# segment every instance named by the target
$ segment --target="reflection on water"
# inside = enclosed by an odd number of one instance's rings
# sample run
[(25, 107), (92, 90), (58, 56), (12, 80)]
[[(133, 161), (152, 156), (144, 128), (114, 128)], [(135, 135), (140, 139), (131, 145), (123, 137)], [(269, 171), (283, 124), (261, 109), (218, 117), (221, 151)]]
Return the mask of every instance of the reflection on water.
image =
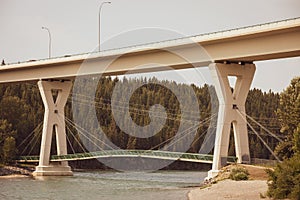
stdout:
[(207, 172), (183, 171), (159, 171), (154, 173), (136, 172), (118, 172), (98, 171), (96, 172), (75, 172), (73, 177), (45, 177), (43, 180), (39, 179), (26, 178), (12, 179), (0, 179), (0, 199), (7, 200), (23, 199), (38, 200), (45, 199), (52, 200), (56, 199), (63, 200), (91, 199), (104, 200), (178, 200), (186, 199), (186, 193), (190, 190), (185, 187), (194, 186), (198, 186), (207, 174)]

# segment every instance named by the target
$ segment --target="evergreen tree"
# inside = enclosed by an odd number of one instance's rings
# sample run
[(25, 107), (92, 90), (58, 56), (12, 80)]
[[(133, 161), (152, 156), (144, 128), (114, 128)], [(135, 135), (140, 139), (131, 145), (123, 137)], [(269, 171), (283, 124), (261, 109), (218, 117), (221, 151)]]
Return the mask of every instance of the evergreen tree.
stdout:
[(292, 79), (291, 83), (284, 92), (281, 93), (280, 98), (280, 102), (279, 107), (277, 111), (278, 118), (281, 124), (281, 132), (286, 136), (285, 140), (276, 147), (276, 153), (283, 159), (292, 157), (295, 152), (295, 141), (297, 141), (298, 134), (294, 134), (295, 132), (297, 133), (297, 128), (300, 124), (299, 118), (300, 120), (300, 77)]
[[(12, 128), (12, 124), (8, 123), (8, 121), (6, 120), (0, 120), (0, 163), (4, 163), (7, 162), (6, 152), (5, 152), (7, 149), (5, 151), (4, 146), (10, 141), (7, 141), (8, 138), (12, 138), (16, 136), (16, 130), (15, 132)], [(6, 146), (5, 148), (7, 148)]]
[(300, 154), (295, 154), (291, 159), (287, 159), (282, 162), (283, 163), (278, 164), (274, 170), (269, 170), (267, 171), (269, 175), (269, 179), (268, 186), (269, 184), (268, 192), (268, 196), (269, 196), (275, 199), (284, 199), (288, 198), (290, 199), (299, 200), (300, 198), (300, 161), (299, 163), (300, 158)]
[(282, 157), (286, 159), (281, 163), (276, 166), (274, 171), (269, 170), (269, 186), (268, 195), (271, 197), (284, 199), (282, 198), (300, 199), (300, 143), (299, 139), (300, 131), (300, 77), (293, 79), (288, 87), (280, 96), (280, 107), (278, 110), (278, 115), (282, 125), (281, 131), (286, 135), (285, 141), (279, 144), (277, 148), (277, 153)]
[(136, 149), (137, 138), (135, 137), (129, 137), (128, 143), (126, 149), (132, 150), (130, 149)]
[(293, 144), (294, 142), (293, 146), (293, 150), (295, 153), (296, 154), (300, 154), (300, 124), (299, 122), (298, 126), (295, 131), (293, 135), (294, 135), (293, 140)]
[(3, 157), (4, 163), (8, 163), (12, 162), (15, 158), (16, 154), (16, 142), (14, 137), (10, 136), (6, 138), (4, 142), (3, 149)]

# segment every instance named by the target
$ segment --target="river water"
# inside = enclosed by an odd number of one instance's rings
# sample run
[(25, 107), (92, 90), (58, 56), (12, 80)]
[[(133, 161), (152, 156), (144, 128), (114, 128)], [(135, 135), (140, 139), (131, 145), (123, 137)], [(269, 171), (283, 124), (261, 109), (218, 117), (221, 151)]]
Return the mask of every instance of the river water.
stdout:
[(207, 174), (207, 172), (191, 171), (159, 171), (150, 173), (142, 172), (121, 172), (99, 171), (95, 171), (91, 172), (75, 172), (73, 177), (49, 177), (41, 179), (26, 178), (0, 179), (0, 200), (77, 200), (81, 199), (88, 200), (170, 200), (182, 200), (187, 199), (187, 194), (190, 186), (199, 186)]

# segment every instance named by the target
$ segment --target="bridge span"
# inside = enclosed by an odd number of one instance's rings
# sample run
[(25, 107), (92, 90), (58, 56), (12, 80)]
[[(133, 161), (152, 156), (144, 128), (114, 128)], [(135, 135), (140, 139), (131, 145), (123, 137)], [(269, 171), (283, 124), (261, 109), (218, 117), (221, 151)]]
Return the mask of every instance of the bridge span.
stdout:
[[(72, 161), (92, 159), (103, 158), (122, 158), (126, 157), (141, 158), (149, 158), (156, 159), (185, 161), (188, 162), (209, 163), (213, 163), (213, 155), (205, 154), (188, 153), (176, 152), (165, 151), (153, 150), (104, 150), (106, 151), (89, 152), (85, 153), (81, 153), (62, 155), (53, 155), (49, 158), (51, 162)], [(32, 162), (36, 163), (39, 162), (39, 156), (22, 156), (18, 158), (17, 162), (21, 163)], [(227, 162), (233, 163), (236, 162), (237, 158), (233, 156), (227, 156)]]
[[(206, 67), (212, 63), (223, 63), (224, 61), (245, 62), (251, 62), (274, 59), (300, 56), (300, 18), (292, 19), (246, 27), (195, 36), (191, 37), (124, 48), (84, 54), (18, 63), (1, 66), (0, 71), (0, 82), (13, 82), (35, 80), (48, 79), (73, 78), (80, 75), (80, 68), (83, 62), (87, 68), (89, 68), (88, 72), (82, 72), (85, 74), (103, 73), (103, 75), (120, 75), (128, 72), (133, 73), (152, 72), (172, 69), (184, 69), (194, 67)], [(138, 66), (151, 63), (156, 63), (140, 68), (135, 68)], [(175, 54), (184, 56), (181, 58)], [(108, 68), (103, 68), (109, 66)]]

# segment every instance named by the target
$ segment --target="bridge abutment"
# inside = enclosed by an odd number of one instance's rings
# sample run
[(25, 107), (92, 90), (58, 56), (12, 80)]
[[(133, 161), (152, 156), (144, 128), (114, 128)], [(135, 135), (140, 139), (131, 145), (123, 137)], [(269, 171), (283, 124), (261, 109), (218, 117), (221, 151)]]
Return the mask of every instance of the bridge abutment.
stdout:
[[(73, 174), (69, 166), (67, 161), (64, 161), (56, 163), (50, 163), (51, 149), (52, 135), (54, 131), (56, 135), (56, 139), (57, 155), (66, 155), (67, 153), (66, 133), (65, 128), (65, 119), (64, 108), (68, 98), (71, 89), (72, 83), (69, 81), (49, 81), (39, 80), (38, 85), (44, 105), (45, 109), (42, 137), (39, 164), (36, 168), (37, 169), (33, 172), (33, 176), (69, 176)], [(56, 92), (56, 98), (53, 97), (53, 92)]]
[[(212, 169), (208, 173), (208, 178), (212, 178), (217, 175), (219, 171), (227, 162), (228, 151), (230, 135), (231, 126), (233, 126), (235, 146), (235, 150), (238, 163), (250, 163), (250, 158), (248, 137), (247, 124), (245, 113), (245, 103), (252, 82), (256, 68), (254, 64), (239, 64), (233, 63), (229, 64), (211, 63), (209, 67), (212, 77), (219, 102), (219, 106), (218, 117), (215, 141), (213, 162)], [(236, 83), (232, 91), (228, 78), (232, 76), (236, 78)]]

